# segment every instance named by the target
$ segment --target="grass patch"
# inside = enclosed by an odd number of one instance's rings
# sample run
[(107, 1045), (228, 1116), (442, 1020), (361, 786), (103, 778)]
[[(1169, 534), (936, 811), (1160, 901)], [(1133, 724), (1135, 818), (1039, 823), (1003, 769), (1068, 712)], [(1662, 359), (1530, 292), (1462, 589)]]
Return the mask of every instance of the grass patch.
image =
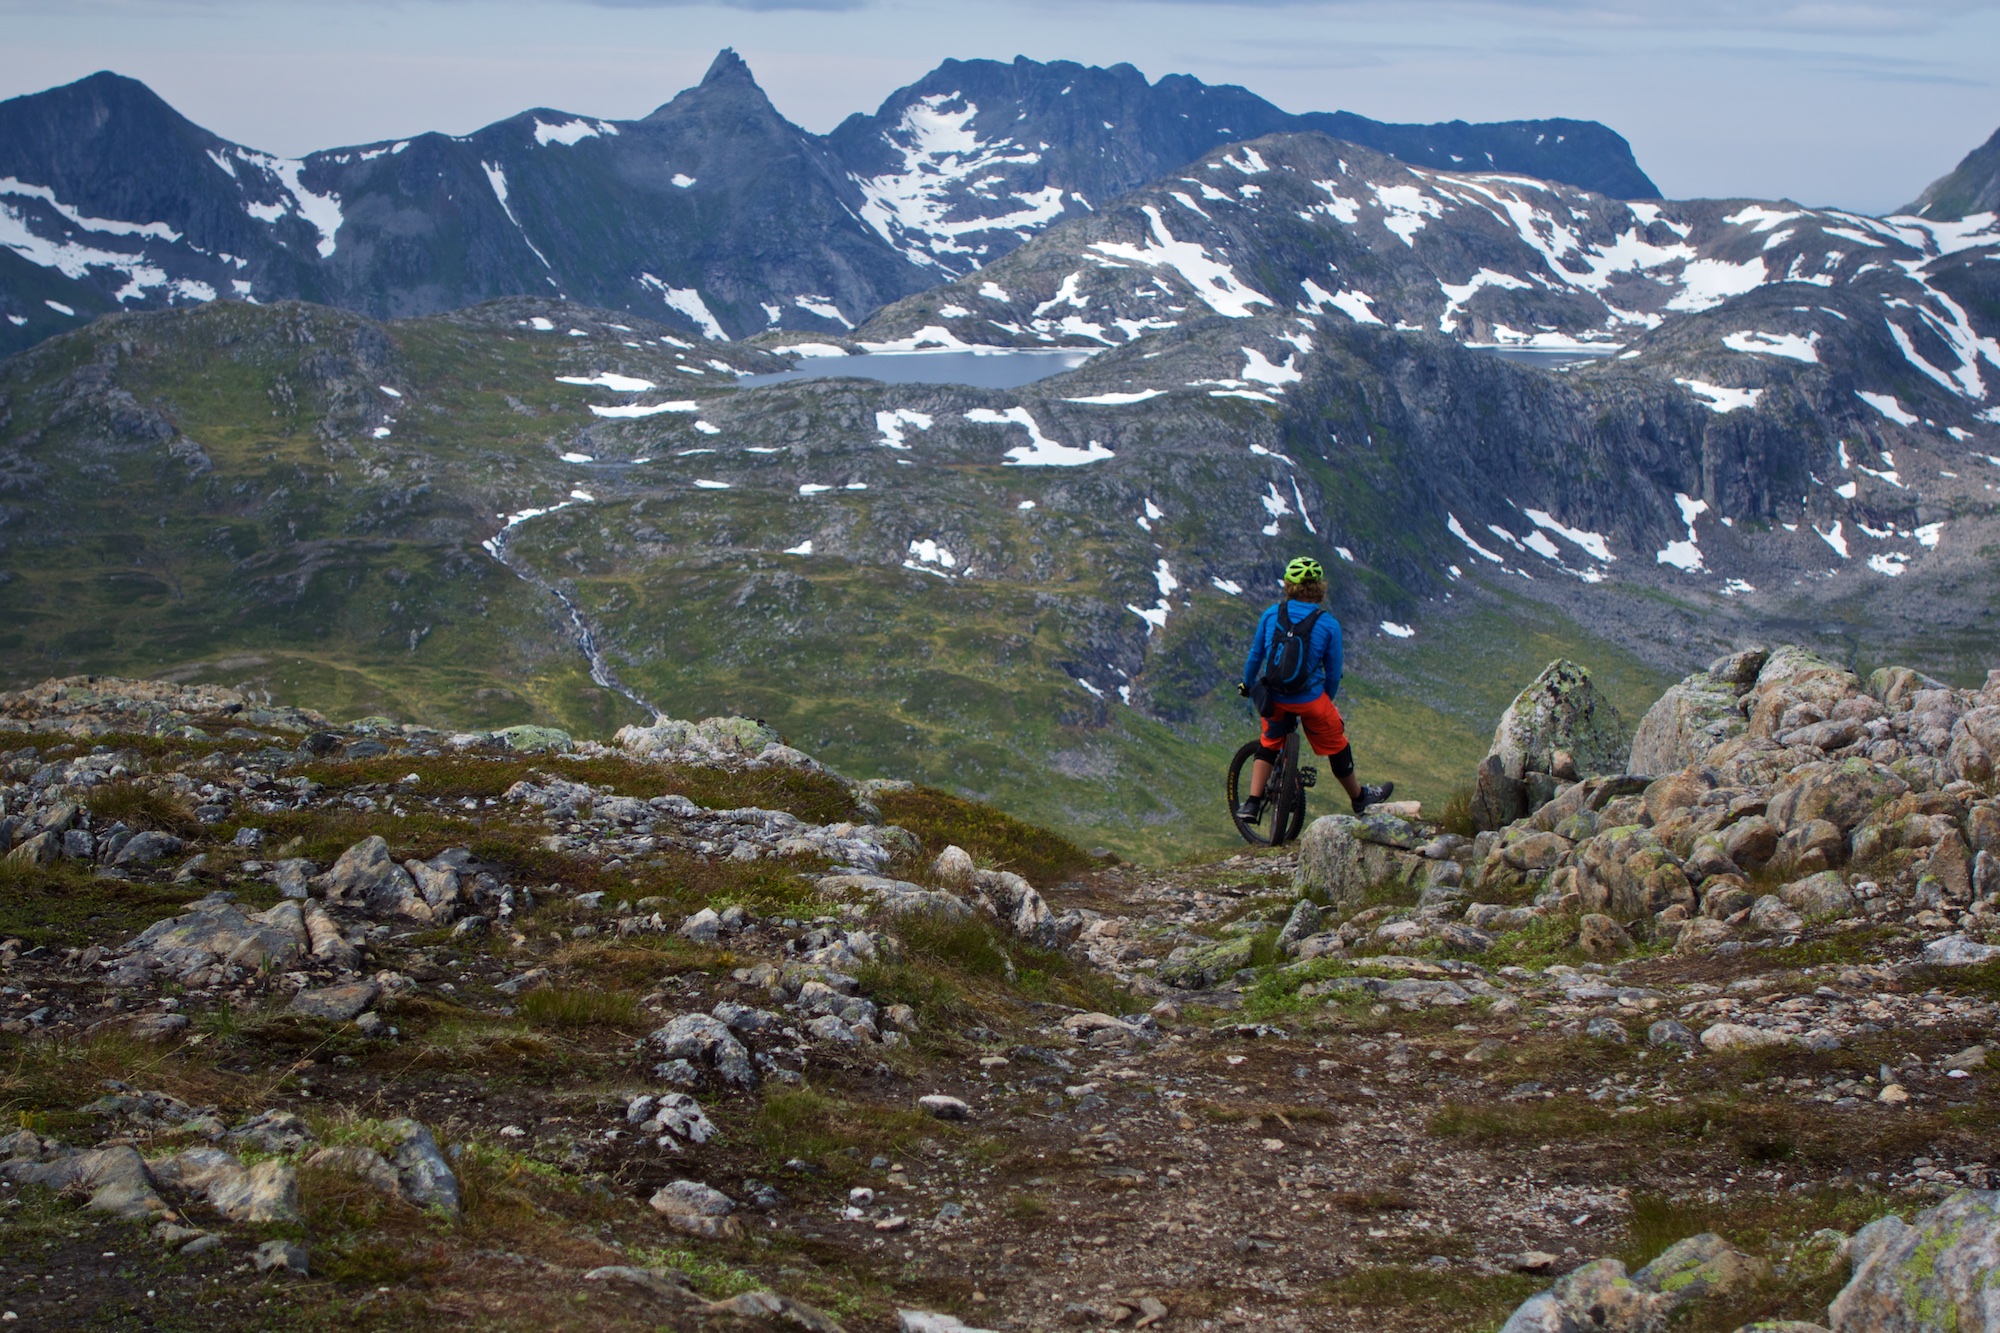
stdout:
[(1477, 829), (1471, 816), (1472, 787), (1468, 785), (1459, 788), (1452, 793), (1437, 815), (1435, 821), (1444, 832), (1468, 838), (1476, 837)]
[(144, 782), (120, 779), (92, 788), (83, 802), (92, 815), (94, 827), (102, 829), (120, 821), (133, 830), (151, 830), (171, 833), (186, 839), (200, 836), (201, 825), (185, 802)]
[(561, 1029), (584, 1029), (604, 1027), (631, 1030), (645, 1024), (635, 996), (622, 991), (595, 989), (549, 989), (532, 990), (517, 1003), (517, 1015), (534, 1026)]
[(860, 1162), (879, 1152), (901, 1152), (924, 1138), (951, 1133), (946, 1125), (913, 1111), (898, 1111), (850, 1102), (808, 1085), (767, 1094), (747, 1130), (747, 1136), (774, 1169), (794, 1158), (815, 1165), (839, 1182), (860, 1173)]
[(1093, 859), (1077, 845), (1061, 835), (1019, 820), (987, 805), (978, 804), (931, 787), (919, 786), (909, 790), (882, 793), (875, 799), (885, 821), (906, 828), (918, 838), (926, 860), (933, 858), (948, 845), (958, 845), (983, 865), (1012, 870), (1040, 886), (1072, 878), (1090, 868)]
[(19, 937), (31, 945), (58, 947), (84, 946), (99, 942), (120, 942), (161, 918), (174, 915), (208, 891), (196, 884), (156, 884), (97, 877), (72, 863), (60, 861), (46, 867), (0, 861), (0, 938)]
[(1992, 961), (1967, 966), (1950, 968), (1934, 967), (1921, 969), (1913, 979), (1913, 986), (1927, 989), (1934, 988), (1956, 994), (1981, 997), (1991, 1002), (2000, 1002), (2000, 958)]
[(1849, 1276), (1846, 1264), (1835, 1261), (1830, 1247), (1813, 1248), (1809, 1237), (1824, 1227), (1849, 1234), (1887, 1210), (1884, 1197), (1852, 1189), (1823, 1188), (1808, 1194), (1736, 1195), (1719, 1204), (1707, 1199), (1677, 1199), (1649, 1192), (1633, 1196), (1625, 1241), (1616, 1254), (1634, 1271), (1681, 1239), (1713, 1231), (1748, 1254), (1783, 1264), (1764, 1281), (1734, 1296), (1695, 1303), (1683, 1309), (1673, 1323), (1676, 1333), (1726, 1333), (1757, 1321), (1790, 1319), (1816, 1323)]
[(631, 1249), (629, 1262), (635, 1267), (675, 1270), (685, 1275), (697, 1292), (711, 1300), (724, 1300), (744, 1292), (764, 1288), (767, 1284), (754, 1275), (720, 1260), (685, 1247)]
[(857, 812), (846, 787), (830, 775), (779, 766), (749, 771), (693, 766), (651, 764), (609, 755), (590, 758), (495, 756), (462, 753), (432, 757), (400, 753), (358, 760), (315, 764), (299, 771), (332, 791), (398, 784), (412, 772), (421, 779), (414, 789), (427, 798), (451, 800), (499, 798), (518, 781), (547, 781), (552, 777), (586, 783), (617, 795), (644, 799), (679, 794), (708, 809), (749, 807), (784, 810), (809, 823), (822, 824), (855, 818)]
[(1325, 1297), (1335, 1309), (1365, 1313), (1380, 1327), (1396, 1326), (1388, 1321), (1401, 1313), (1412, 1325), (1429, 1328), (1484, 1329), (1497, 1327), (1517, 1305), (1547, 1285), (1547, 1280), (1523, 1273), (1490, 1277), (1410, 1265), (1385, 1265), (1361, 1269), (1325, 1285)]

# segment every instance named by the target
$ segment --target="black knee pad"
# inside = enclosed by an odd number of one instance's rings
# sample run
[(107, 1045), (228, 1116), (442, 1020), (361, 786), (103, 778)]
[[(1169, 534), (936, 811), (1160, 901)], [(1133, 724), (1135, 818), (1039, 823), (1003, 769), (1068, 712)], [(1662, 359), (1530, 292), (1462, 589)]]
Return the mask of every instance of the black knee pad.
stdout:
[(1353, 775), (1355, 771), (1355, 765), (1351, 744), (1327, 757), (1330, 770), (1335, 777), (1343, 779)]
[(1280, 763), (1282, 758), (1282, 748), (1277, 746), (1267, 746), (1261, 748), (1257, 758), (1274, 766)]

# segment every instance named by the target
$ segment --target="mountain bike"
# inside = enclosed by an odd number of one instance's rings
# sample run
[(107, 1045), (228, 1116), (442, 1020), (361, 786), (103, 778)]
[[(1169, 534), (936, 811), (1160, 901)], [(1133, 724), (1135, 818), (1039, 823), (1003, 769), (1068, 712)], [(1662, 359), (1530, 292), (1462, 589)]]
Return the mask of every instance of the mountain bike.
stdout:
[(1316, 784), (1317, 768), (1299, 763), (1300, 734), (1295, 730), (1283, 740), (1280, 757), (1267, 782), (1262, 817), (1254, 823), (1240, 818), (1236, 813), (1248, 788), (1249, 767), (1263, 753), (1260, 742), (1248, 742), (1238, 750), (1227, 774), (1228, 807), (1238, 832), (1249, 843), (1276, 846), (1297, 839), (1305, 822), (1306, 790)]

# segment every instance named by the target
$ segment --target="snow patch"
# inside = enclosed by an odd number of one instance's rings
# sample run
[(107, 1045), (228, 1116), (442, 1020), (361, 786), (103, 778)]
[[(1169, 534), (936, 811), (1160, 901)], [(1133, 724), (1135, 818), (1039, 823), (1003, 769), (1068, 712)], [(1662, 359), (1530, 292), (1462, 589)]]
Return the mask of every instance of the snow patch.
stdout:
[(1695, 499), (1677, 492), (1675, 500), (1687, 529), (1687, 539), (1672, 542), (1656, 553), (1656, 561), (1692, 573), (1704, 569), (1703, 558), (1698, 546), (1696, 520), (1710, 508), (1705, 501)]
[(924, 431), (930, 430), (934, 423), (934, 418), (929, 414), (910, 409), (877, 411), (875, 419), (882, 446), (905, 451), (910, 447), (906, 439), (906, 431), (911, 428)]
[(1473, 552), (1489, 562), (1504, 565), (1504, 558), (1478, 544), (1469, 534), (1454, 514), (1448, 513), (1448, 530)]
[(1089, 441), (1085, 448), (1080, 449), (1053, 441), (1044, 436), (1030, 412), (1025, 407), (1015, 407), (1003, 413), (990, 409), (975, 409), (965, 414), (965, 419), (975, 424), (1002, 425), (1018, 425), (1027, 431), (1030, 444), (1009, 449), (1005, 456), (1011, 466), (1078, 466), (1112, 458), (1115, 454), (1095, 440)]
[(1160, 596), (1154, 607), (1142, 608), (1127, 603), (1126, 609), (1147, 622), (1149, 626), (1148, 634), (1164, 628), (1171, 608), (1171, 595), (1181, 586), (1172, 573), (1169, 562), (1165, 559), (1159, 559), (1154, 576)]
[(729, 337), (704, 302), (698, 290), (673, 288), (663, 280), (647, 272), (640, 274), (640, 283), (655, 290), (667, 306), (685, 316), (697, 325), (704, 337), (717, 342), (729, 341)]
[(810, 538), (796, 546), (784, 549), (782, 553), (790, 555), (809, 556), (813, 554), (814, 544)]
[(1704, 401), (1704, 405), (1718, 414), (1724, 414), (1741, 409), (1754, 408), (1764, 391), (1760, 389), (1745, 389), (1719, 386), (1696, 380), (1686, 379), (1676, 379), (1676, 383), (1686, 388), (1693, 394)]
[(1272, 300), (1241, 282), (1229, 267), (1212, 259), (1199, 244), (1174, 239), (1157, 206), (1147, 205), (1142, 209), (1150, 220), (1151, 244), (1138, 245), (1122, 242), (1096, 242), (1090, 248), (1113, 259), (1123, 259), (1146, 266), (1170, 268), (1181, 276), (1201, 299), (1219, 314), (1234, 318), (1249, 318), (1253, 306), (1274, 306)]
[(551, 124), (537, 119), (533, 133), (537, 145), (546, 146), (553, 144), (572, 146), (586, 139), (601, 135), (615, 137), (620, 133), (615, 126), (603, 121), (592, 121), (579, 118), (557, 124)]
[(689, 399), (654, 404), (590, 405), (590, 411), (598, 417), (618, 419), (631, 419), (648, 417), (668, 413), (691, 413), (699, 411), (700, 404)]
[(1062, 401), (1073, 403), (1092, 405), (1129, 405), (1144, 402), (1164, 395), (1165, 391), (1158, 388), (1133, 392), (1110, 392), (1093, 396), (1067, 398)]
[(656, 387), (652, 381), (605, 371), (588, 377), (572, 376), (556, 376), (557, 383), (589, 387), (601, 387), (613, 391), (631, 393), (641, 392)]
[(1380, 629), (1386, 634), (1399, 639), (1409, 639), (1414, 637), (1415, 632), (1412, 626), (1386, 621), (1380, 622)]
[(1918, 424), (1919, 418), (1903, 409), (1895, 396), (1891, 394), (1883, 394), (1857, 390), (1855, 395), (1886, 418), (1899, 425), (1910, 426)]
[(1817, 364), (1819, 360), (1817, 345), (1820, 335), (1815, 331), (1804, 337), (1794, 334), (1775, 334), (1751, 331), (1743, 331), (1724, 336), (1723, 343), (1730, 350), (1745, 353), (1758, 353), (1788, 358), (1810, 364)]

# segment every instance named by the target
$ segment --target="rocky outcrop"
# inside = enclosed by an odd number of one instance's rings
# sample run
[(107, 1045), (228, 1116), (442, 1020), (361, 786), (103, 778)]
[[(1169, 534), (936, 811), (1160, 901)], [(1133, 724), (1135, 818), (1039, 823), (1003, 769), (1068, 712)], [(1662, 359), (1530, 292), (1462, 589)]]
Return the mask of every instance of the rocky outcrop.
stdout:
[(1476, 828), (1500, 828), (1548, 803), (1560, 786), (1581, 778), (1626, 772), (1629, 746), (1622, 721), (1613, 705), (1597, 690), (1585, 668), (1561, 658), (1549, 664), (1531, 684), (1517, 696), (1500, 718), (1488, 755), (1477, 771), (1471, 811)]
[(1937, 1206), (1919, 1212), (1908, 1224), (1893, 1213), (1859, 1230), (1848, 1245), (1854, 1276), (1828, 1309), (1831, 1333), (1930, 1333), (1931, 1329), (1988, 1330), (2000, 1328), (2000, 1192), (1963, 1190)]
[(1702, 763), (1713, 749), (1749, 728), (1741, 703), (1770, 654), (1760, 650), (1752, 650), (1725, 657), (1669, 688), (1641, 719), (1632, 740), (1628, 766), (1633, 773), (1654, 774), (1673, 772)]

